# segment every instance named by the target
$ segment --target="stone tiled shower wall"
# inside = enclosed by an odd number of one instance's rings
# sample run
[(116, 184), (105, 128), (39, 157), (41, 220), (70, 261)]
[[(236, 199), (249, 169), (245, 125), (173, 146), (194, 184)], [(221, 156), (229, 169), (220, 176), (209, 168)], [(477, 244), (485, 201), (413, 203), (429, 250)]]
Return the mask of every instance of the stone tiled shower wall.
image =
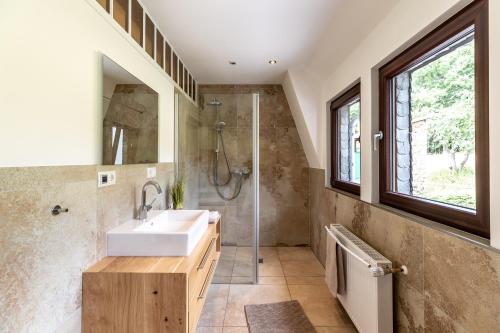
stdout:
[[(289, 107), (281, 85), (200, 85), (201, 132), (200, 205), (207, 208), (220, 210), (223, 214), (223, 228), (222, 233), (223, 243), (244, 246), (251, 246), (252, 232), (252, 219), (251, 178), (245, 180), (240, 198), (226, 202), (219, 198), (208, 176), (213, 162), (215, 139), (214, 125), (215, 121), (215, 107), (205, 104), (215, 97), (223, 103), (220, 109), (221, 120), (226, 122), (224, 137), (231, 167), (252, 166), (252, 93), (260, 93), (260, 126), (260, 242), (262, 246), (309, 244), (308, 175), (308, 163)], [(225, 162), (220, 154), (221, 164)]]
[[(157, 166), (157, 180), (164, 190), (173, 177), (173, 164), (162, 163), (150, 165), (106, 166), (78, 166), (11, 168), (0, 168), (0, 285), (0, 332), (53, 332), (76, 316), (74, 323), (78, 326), (78, 318), (81, 305), (81, 272), (106, 254), (106, 231), (133, 217), (140, 202), (142, 184), (146, 181), (146, 167)], [(97, 189), (97, 171), (116, 170), (117, 185)], [(50, 211), (57, 203), (70, 210), (58, 216), (52, 216)], [(165, 194), (156, 203), (156, 208), (165, 207)], [(156, 194), (155, 189), (150, 189), (147, 196), (152, 200)], [(75, 331), (69, 323), (68, 331)]]
[(326, 233), (324, 226), (334, 222), (344, 225), (392, 261), (396, 265), (408, 265), (409, 275), (396, 275), (394, 282), (394, 302), (398, 332), (467, 332), (474, 333), (499, 332), (500, 324), (500, 254), (474, 245), (468, 242), (427, 227), (403, 217), (324, 187), (324, 169), (310, 169), (311, 246), (314, 252), (324, 265), (326, 257)]

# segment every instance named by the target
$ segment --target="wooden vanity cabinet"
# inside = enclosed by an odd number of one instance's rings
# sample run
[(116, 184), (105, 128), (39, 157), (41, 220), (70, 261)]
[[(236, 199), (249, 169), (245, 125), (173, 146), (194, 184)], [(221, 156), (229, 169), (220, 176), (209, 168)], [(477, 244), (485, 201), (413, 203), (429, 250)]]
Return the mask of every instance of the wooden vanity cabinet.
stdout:
[(220, 254), (220, 223), (210, 224), (204, 235), (189, 257), (106, 257), (83, 273), (82, 332), (87, 333), (118, 333), (129, 332), (146, 333), (167, 332), (171, 333), (178, 332), (186, 333), (195, 331)]

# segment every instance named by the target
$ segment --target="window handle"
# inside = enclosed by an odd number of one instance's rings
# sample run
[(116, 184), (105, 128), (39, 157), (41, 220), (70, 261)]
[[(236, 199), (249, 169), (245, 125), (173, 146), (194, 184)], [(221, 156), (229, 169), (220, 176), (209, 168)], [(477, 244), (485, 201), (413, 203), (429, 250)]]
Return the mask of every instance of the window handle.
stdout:
[(373, 149), (375, 151), (379, 150), (378, 149), (379, 142), (383, 140), (384, 137), (383, 132), (379, 130), (378, 132), (374, 134)]
[(354, 151), (355, 153), (359, 153), (360, 151), (361, 139), (362, 138), (358, 137), (354, 139)]

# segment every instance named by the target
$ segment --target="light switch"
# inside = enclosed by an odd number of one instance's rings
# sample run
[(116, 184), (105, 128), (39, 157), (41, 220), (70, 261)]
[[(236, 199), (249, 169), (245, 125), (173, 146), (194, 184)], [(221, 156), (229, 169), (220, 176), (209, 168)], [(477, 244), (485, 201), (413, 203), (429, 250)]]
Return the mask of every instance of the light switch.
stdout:
[(103, 172), (98, 172), (98, 187), (103, 187), (112, 185), (116, 184), (116, 171), (101, 171)]
[(148, 167), (147, 170), (147, 178), (152, 178), (156, 177), (156, 167)]

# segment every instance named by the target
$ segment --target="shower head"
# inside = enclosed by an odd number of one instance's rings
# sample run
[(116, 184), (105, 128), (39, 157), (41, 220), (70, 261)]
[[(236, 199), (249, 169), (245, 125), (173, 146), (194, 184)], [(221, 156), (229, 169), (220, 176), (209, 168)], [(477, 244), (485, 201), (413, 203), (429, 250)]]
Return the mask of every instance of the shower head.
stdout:
[(219, 106), (223, 104), (214, 97), (212, 101), (208, 102), (207, 105), (214, 106)]

